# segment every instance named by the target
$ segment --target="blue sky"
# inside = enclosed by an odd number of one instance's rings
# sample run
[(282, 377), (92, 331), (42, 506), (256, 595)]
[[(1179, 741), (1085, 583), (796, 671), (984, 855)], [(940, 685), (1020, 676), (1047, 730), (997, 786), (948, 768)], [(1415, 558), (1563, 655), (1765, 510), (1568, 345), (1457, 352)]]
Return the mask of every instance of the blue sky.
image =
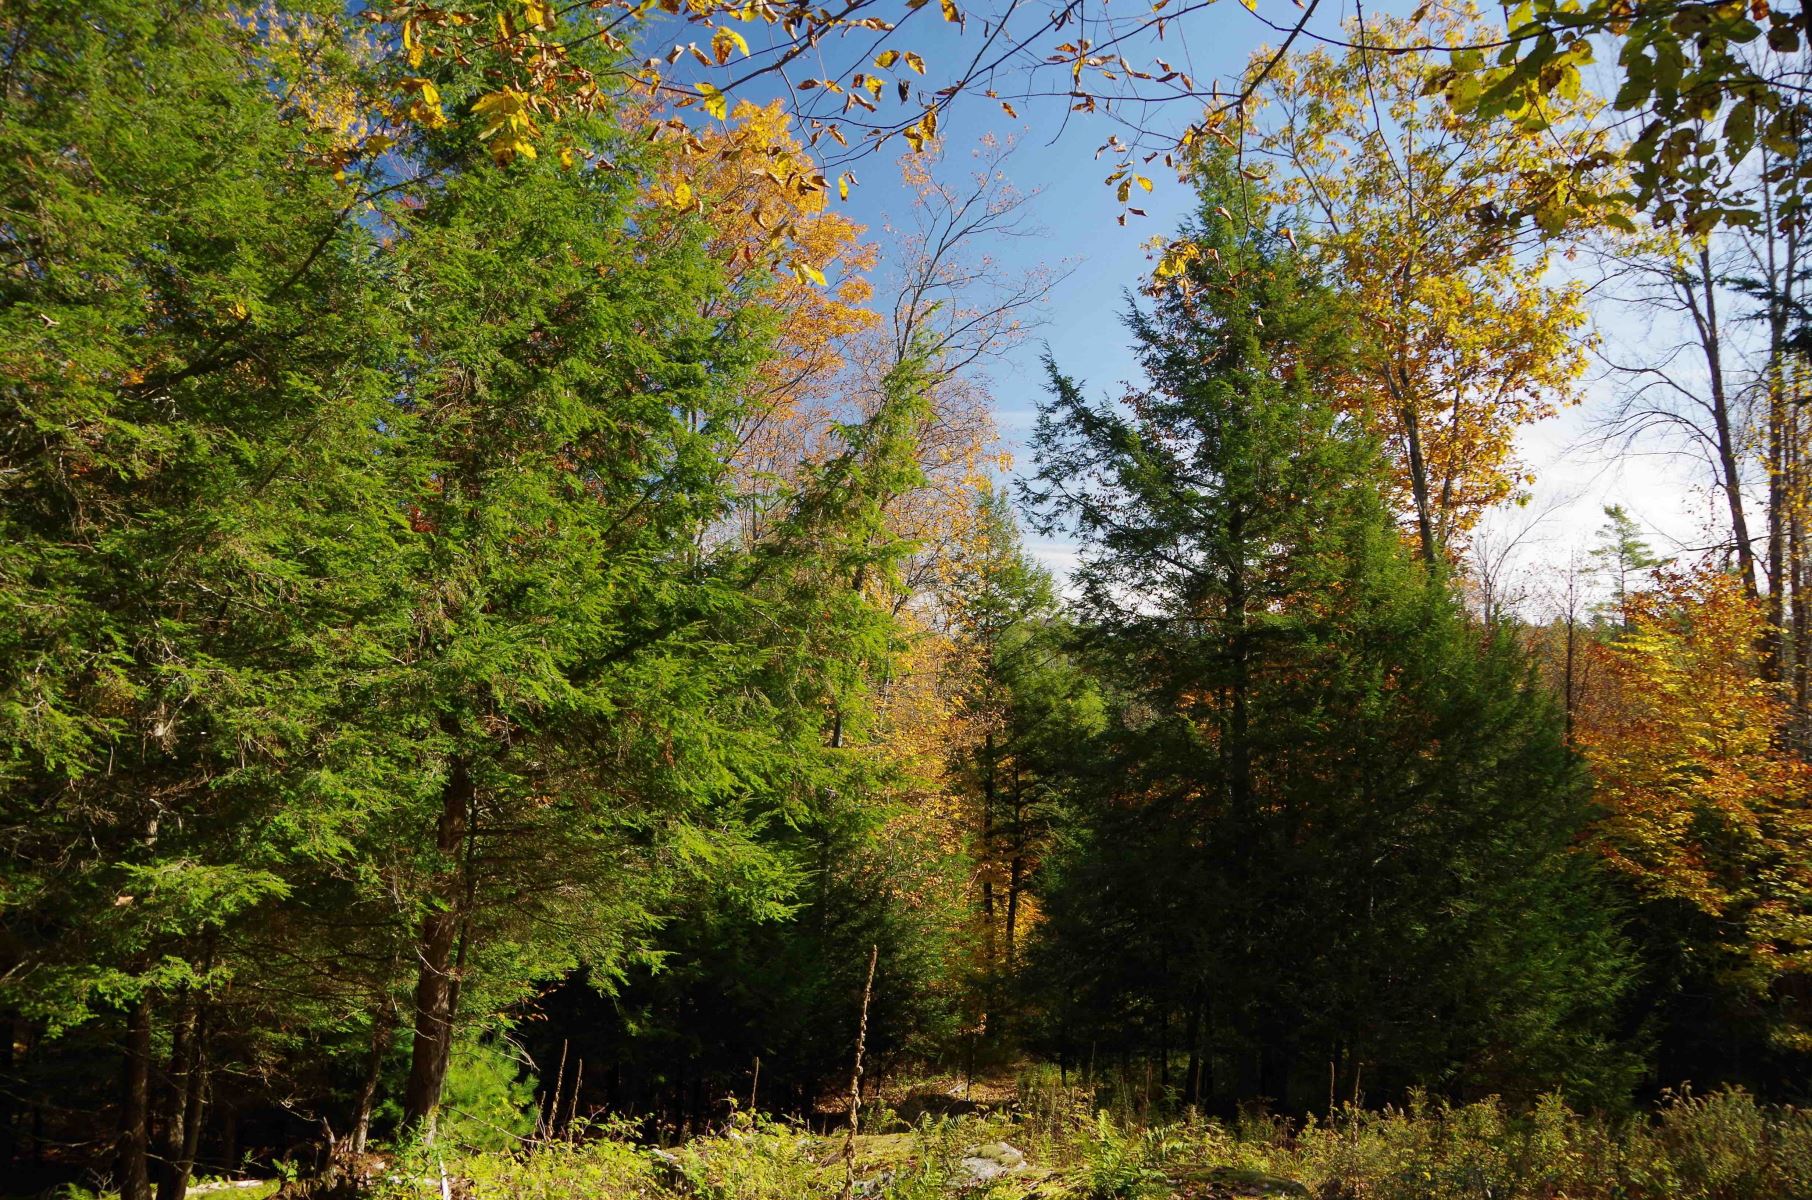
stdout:
[[(1017, 460), (1016, 472), (1030, 467), (1025, 447), (1044, 388), (1040, 359), (1048, 345), (1062, 368), (1097, 393), (1112, 392), (1137, 373), (1121, 320), (1128, 291), (1136, 289), (1151, 267), (1142, 244), (1153, 235), (1173, 233), (1192, 207), (1192, 194), (1157, 161), (1142, 170), (1156, 182), (1155, 190), (1135, 202), (1148, 216), (1115, 221), (1124, 208), (1103, 181), (1114, 165), (1110, 154), (1096, 160), (1095, 151), (1119, 126), (1099, 115), (1069, 114), (1067, 98), (1013, 99), (1021, 119), (1012, 121), (993, 101), (977, 97), (960, 101), (942, 128), (945, 172), (970, 170), (974, 149), (985, 134), (1015, 137), (1016, 147), (1003, 166), (1018, 190), (1039, 193), (1028, 207), (1028, 222), (1044, 230), (1042, 236), (992, 246), (1007, 270), (1062, 262), (1071, 272), (1051, 289), (1038, 329), (989, 371), (1001, 438)], [(1162, 45), (1148, 44), (1143, 59), (1159, 54), (1192, 75), (1200, 86), (1236, 77), (1254, 51), (1279, 39), (1259, 18), (1292, 24), (1301, 14), (1288, 0), (1260, 0), (1257, 16), (1235, 0), (1223, 1), (1187, 18), (1186, 40), (1173, 30)], [(875, 229), (908, 209), (889, 151), (855, 164), (861, 181), (844, 211)], [(935, 79), (939, 62), (967, 61), (979, 34), (972, 26), (964, 36), (949, 24), (922, 20), (901, 27), (895, 43), (924, 53)], [(1308, 28), (1333, 35), (1351, 11), (1349, 3), (1322, 3)], [(1073, 557), (1070, 545), (1029, 539), (1035, 552), (1061, 574)], [(1180, 129), (1200, 111), (1180, 102), (1154, 115), (1159, 126)], [(1124, 8), (1129, 17), (1149, 8), (1136, 0)], [(1003, 78), (998, 90), (1012, 96), (1015, 84)], [(1140, 54), (1126, 49), (1135, 66), (1146, 65)], [(934, 4), (919, 11), (918, 18), (936, 14)], [(1409, 6), (1386, 4), (1371, 12)]]
[[(1098, 394), (1113, 392), (1135, 372), (1121, 320), (1127, 294), (1151, 268), (1141, 244), (1151, 235), (1173, 233), (1191, 205), (1191, 195), (1157, 162), (1145, 170), (1157, 183), (1156, 191), (1136, 202), (1149, 215), (1116, 224), (1122, 206), (1103, 182), (1113, 163), (1094, 152), (1118, 126), (1100, 115), (1069, 114), (1067, 98), (1021, 99), (1025, 76), (1003, 76), (995, 85), (1019, 110), (1020, 120), (1009, 119), (991, 99), (965, 96), (943, 122), (944, 171), (967, 171), (980, 138), (1015, 136), (1019, 145), (1004, 167), (1019, 190), (1038, 193), (1027, 216), (1044, 234), (991, 247), (1007, 271), (1061, 261), (1071, 272), (1050, 291), (1039, 329), (990, 371), (1000, 435), (1023, 471), (1030, 465), (1024, 448), (1042, 391), (1041, 357), (1047, 344), (1063, 368)], [(1551, 587), (1557, 569), (1592, 541), (1606, 503), (1623, 502), (1636, 513), (1662, 551), (1703, 541), (1712, 507), (1698, 467), (1666, 456), (1605, 456), (1586, 447), (1599, 416), (1611, 399), (1611, 381), (1591, 381), (1584, 404), (1523, 432), (1523, 456), (1539, 478), (1529, 504), (1492, 515), (1485, 524), (1485, 542), (1499, 547), (1515, 540), (1514, 569), (1533, 596)], [(1251, 13), (1237, 0), (1221, 0), (1184, 18), (1163, 44), (1121, 48), (1137, 67), (1158, 53), (1192, 75), (1199, 85), (1234, 78), (1256, 50), (1281, 40), (1271, 25), (1290, 26), (1302, 13), (1290, 0), (1259, 0)], [(981, 39), (975, 13), (966, 32), (938, 19), (938, 5), (930, 4), (908, 15), (886, 44), (924, 54), (932, 87), (952, 64), (967, 62)], [(844, 210), (878, 233), (889, 216), (905, 217), (910, 206), (894, 165), (897, 147), (850, 163), (860, 181)], [(1596, 315), (1607, 342), (1627, 360), (1658, 334), (1625, 310), (1607, 308)], [(1322, 0), (1299, 47), (1318, 34), (1336, 36), (1354, 10), (1350, 0)], [(1195, 113), (1180, 101), (1149, 115), (1148, 124), (1179, 130)], [(824, 46), (822, 74), (837, 74), (855, 60), (855, 47), (839, 48), (833, 38)], [(1074, 556), (1068, 544), (1033, 541), (1033, 550), (1061, 574)], [(1367, 14), (1407, 13), (1413, 4), (1397, 0), (1366, 7)], [(1130, 18), (1149, 11), (1149, 0), (1133, 0), (1111, 11)], [(885, 262), (877, 284), (886, 296)]]

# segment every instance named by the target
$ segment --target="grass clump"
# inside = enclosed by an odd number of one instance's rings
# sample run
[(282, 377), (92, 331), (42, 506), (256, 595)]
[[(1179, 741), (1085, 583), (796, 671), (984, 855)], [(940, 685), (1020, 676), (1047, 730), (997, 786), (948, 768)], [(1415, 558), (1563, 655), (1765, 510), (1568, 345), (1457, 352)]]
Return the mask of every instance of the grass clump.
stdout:
[[(857, 1138), (855, 1195), (870, 1200), (1226, 1200), (1267, 1197), (1342, 1200), (1812, 1200), (1812, 1112), (1764, 1105), (1742, 1090), (1670, 1096), (1650, 1117), (1618, 1120), (1575, 1112), (1555, 1096), (1521, 1112), (1493, 1099), (1461, 1104), (1414, 1095), (1404, 1105), (1373, 1110), (1348, 1107), (1327, 1120), (1293, 1122), (1253, 1112), (1228, 1123), (1189, 1114), (1154, 1122), (1096, 1103), (1084, 1089), (1044, 1086), (1023, 1091), (1021, 1104), (1001, 1113), (923, 1118), (917, 1125)], [(821, 1200), (839, 1195), (844, 1179), (842, 1135), (816, 1136), (793, 1124), (738, 1114), (724, 1130), (665, 1150), (636, 1143), (628, 1126), (593, 1125), (579, 1142), (528, 1143), (511, 1153), (477, 1150), (443, 1159), (460, 1200)], [(440, 1191), (438, 1163), (395, 1171), (387, 1200), (434, 1200)], [(1000, 1161), (1003, 1143), (1025, 1159), (1009, 1174), (982, 1180), (973, 1169), (978, 1160)]]

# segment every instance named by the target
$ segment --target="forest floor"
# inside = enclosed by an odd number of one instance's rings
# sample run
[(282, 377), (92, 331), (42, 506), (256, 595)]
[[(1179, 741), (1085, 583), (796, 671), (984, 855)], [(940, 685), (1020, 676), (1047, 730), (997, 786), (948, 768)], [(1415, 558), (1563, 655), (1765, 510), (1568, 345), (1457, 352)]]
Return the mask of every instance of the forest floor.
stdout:
[[(593, 1123), (567, 1138), (532, 1140), (507, 1150), (438, 1146), (362, 1157), (343, 1172), (287, 1182), (200, 1181), (197, 1200), (336, 1200), (829, 1200), (845, 1195), (858, 1200), (1320, 1200), (1812, 1200), (1812, 1112), (1760, 1104), (1741, 1090), (1672, 1098), (1654, 1112), (1613, 1118), (1575, 1113), (1554, 1097), (1520, 1111), (1491, 1100), (1462, 1105), (1415, 1099), (1404, 1108), (1346, 1109), (1330, 1121), (1290, 1121), (1253, 1114), (1228, 1123), (1189, 1114), (1153, 1120), (1130, 1095), (1065, 1086), (1033, 1075), (1022, 1088), (1002, 1081), (966, 1088), (945, 1081), (884, 1091), (863, 1113), (865, 1134), (815, 1133), (801, 1124), (737, 1115), (723, 1128), (662, 1148), (635, 1141), (628, 1124)], [(60, 1200), (108, 1200), (90, 1193), (70, 1193)]]
[(448, 1180), (423, 1198), (420, 1187), (376, 1188), (381, 1200), (824, 1200), (845, 1195), (872, 1200), (1282, 1200), (1812, 1200), (1812, 1112), (1760, 1104), (1741, 1090), (1672, 1098), (1652, 1113), (1610, 1117), (1575, 1113), (1555, 1097), (1520, 1111), (1493, 1100), (1461, 1105), (1415, 1099), (1402, 1108), (1344, 1110), (1331, 1121), (1290, 1121), (1254, 1114), (1226, 1123), (1187, 1113), (1158, 1120), (1142, 1107), (1146, 1095), (1061, 1086), (1051, 1073), (1016, 1088), (998, 1081), (965, 1089), (946, 1082), (884, 1094), (862, 1117), (867, 1132), (853, 1138), (740, 1115), (725, 1128), (662, 1150), (607, 1136), (539, 1144), (517, 1152), (476, 1154), (414, 1164)]

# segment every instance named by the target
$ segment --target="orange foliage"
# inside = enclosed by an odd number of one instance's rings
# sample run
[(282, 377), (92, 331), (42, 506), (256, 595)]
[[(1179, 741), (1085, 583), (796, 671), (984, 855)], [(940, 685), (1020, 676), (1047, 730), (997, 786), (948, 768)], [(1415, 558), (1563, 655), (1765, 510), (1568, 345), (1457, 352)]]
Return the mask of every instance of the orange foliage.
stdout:
[(1753, 988), (1765, 991), (1779, 976), (1812, 970), (1812, 817), (1805, 806), (1812, 772), (1799, 756), (1779, 745), (1788, 714), (1783, 696), (1759, 677), (1757, 647), (1766, 619), (1758, 603), (1745, 597), (1740, 580), (1720, 571), (1665, 575), (1656, 591), (1631, 597), (1629, 631), (1592, 649), (1597, 683), (1579, 711), (1578, 742), (1592, 768), (1603, 813), (1595, 837), (1612, 868), (1628, 876), (1645, 899), (1685, 903), (1716, 922), (1731, 969)]

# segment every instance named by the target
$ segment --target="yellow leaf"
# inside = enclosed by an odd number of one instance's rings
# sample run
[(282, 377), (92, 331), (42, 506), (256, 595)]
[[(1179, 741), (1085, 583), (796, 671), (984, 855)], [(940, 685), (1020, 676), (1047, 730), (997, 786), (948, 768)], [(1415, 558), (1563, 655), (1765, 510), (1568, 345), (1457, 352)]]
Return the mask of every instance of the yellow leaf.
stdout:
[(903, 54), (906, 65), (915, 72), (924, 75), (926, 70), (924, 60), (917, 52), (908, 51)]
[(1257, 0), (1241, 0), (1241, 2), (1249, 11), (1256, 12), (1257, 4)]
[(695, 86), (703, 98), (703, 106), (710, 115), (720, 120), (727, 120), (727, 97), (710, 83), (700, 82)]
[(405, 19), (402, 25), (402, 43), (407, 53), (407, 60), (410, 67), (415, 68), (422, 64), (424, 52), (416, 28), (414, 19)]
[(733, 50), (740, 50), (745, 58), (749, 53), (749, 47), (743, 36), (737, 31), (728, 27), (720, 27), (715, 30), (712, 40), (713, 55), (719, 65), (726, 64), (730, 59)]
[(1132, 183), (1130, 179), (1123, 179), (1118, 185), (1116, 192), (1116, 196), (1118, 201), (1123, 203), (1128, 200)]
[(675, 182), (672, 191), (670, 201), (673, 207), (677, 209), (684, 209), (691, 206), (693, 199), (693, 193), (691, 188), (685, 180), (681, 179)]
[(828, 287), (827, 279), (822, 271), (808, 263), (800, 262), (798, 266), (805, 276), (820, 287)]
[(408, 78), (403, 80), (403, 86), (416, 93), (416, 97), (408, 106), (407, 115), (410, 120), (423, 127), (433, 129), (445, 126), (446, 120), (440, 106), (440, 95), (432, 82), (424, 78)]
[(948, 22), (961, 22), (961, 14), (953, 0), (940, 0), (944, 19)]
[(838, 176), (838, 188), (840, 200), (848, 201), (850, 190), (849, 183), (850, 177), (847, 172)]
[(1154, 186), (1152, 181), (1146, 177), (1135, 175), (1134, 178), (1141, 188), (1148, 193), (1152, 192)]
[(531, 140), (541, 132), (533, 121), (531, 101), (525, 93), (512, 88), (506, 88), (483, 96), (473, 104), (473, 113), (486, 118), (486, 127), (480, 131), (479, 139), (488, 141), (493, 158), (500, 165), (506, 165), (517, 156), (533, 159), (537, 155)]
[(877, 56), (874, 60), (874, 65), (881, 69), (889, 69), (900, 57), (900, 51), (890, 49)]
[(526, 22), (532, 27), (550, 31), (554, 27), (555, 19), (553, 9), (548, 0), (524, 0), (523, 7)]

